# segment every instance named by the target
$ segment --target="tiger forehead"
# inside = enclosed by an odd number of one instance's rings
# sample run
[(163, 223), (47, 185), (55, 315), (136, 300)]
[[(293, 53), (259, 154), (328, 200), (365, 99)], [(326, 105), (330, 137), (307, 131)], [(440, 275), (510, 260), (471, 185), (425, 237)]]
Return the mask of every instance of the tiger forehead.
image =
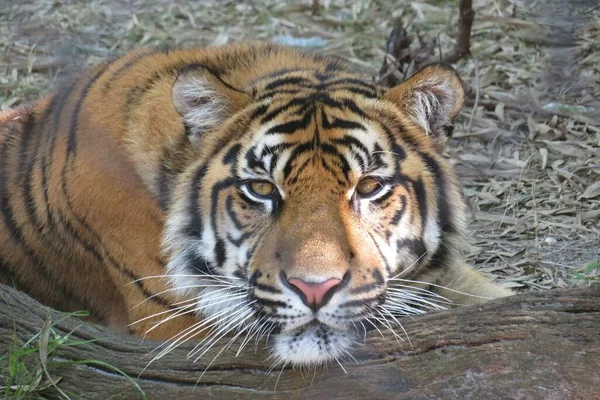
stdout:
[(274, 73), (268, 74), (254, 81), (251, 85), (251, 89), (256, 100), (263, 100), (281, 94), (292, 94), (297, 96), (302, 93), (307, 96), (314, 96), (319, 94), (323, 96), (335, 94), (337, 92), (348, 92), (370, 98), (376, 98), (382, 94), (382, 89), (362, 79), (357, 75), (328, 67), (321, 69), (285, 69)]
[(316, 100), (302, 96), (287, 96), (286, 100), (274, 101), (263, 115), (259, 129), (245, 148), (244, 161), (240, 165), (242, 169), (242, 175), (272, 179), (287, 186), (304, 183), (308, 181), (318, 181), (320, 186), (333, 182), (335, 187), (344, 188), (351, 186), (356, 179), (362, 175), (379, 171), (381, 175), (393, 175), (396, 169), (392, 152), (387, 151), (388, 143), (380, 134), (374, 133), (377, 129), (355, 101), (351, 97), (342, 102), (339, 97)]

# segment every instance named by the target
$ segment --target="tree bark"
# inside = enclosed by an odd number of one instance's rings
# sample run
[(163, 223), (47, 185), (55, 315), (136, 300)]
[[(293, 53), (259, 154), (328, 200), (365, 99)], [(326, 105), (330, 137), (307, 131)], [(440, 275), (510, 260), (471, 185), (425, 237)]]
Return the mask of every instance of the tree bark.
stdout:
[[(344, 371), (337, 363), (318, 370), (276, 369), (271, 372), (263, 342), (256, 352), (253, 343), (236, 357), (237, 346), (214, 361), (199, 381), (202, 373), (219, 350), (212, 351), (195, 364), (185, 357), (194, 344), (187, 344), (148, 366), (149, 354), (158, 344), (115, 333), (72, 317), (61, 320), (65, 315), (41, 305), (24, 294), (0, 284), (0, 355), (5, 354), (13, 347), (15, 334), (19, 345), (39, 333), (49, 313), (55, 323), (52, 329), (61, 334), (73, 331), (71, 339), (103, 339), (83, 346), (61, 347), (53, 359), (68, 360), (96, 359), (112, 364), (134, 378), (150, 399), (185, 399), (224, 398), (229, 400), (261, 397), (276, 399), (569, 399), (600, 399), (600, 284), (588, 287), (522, 294), (476, 306), (460, 308), (401, 320), (412, 342), (398, 342), (391, 334), (371, 332), (355, 354), (356, 360), (343, 363)], [(92, 399), (132, 399), (141, 397), (131, 382), (101, 366), (76, 365), (71, 363), (52, 367), (49, 372), (62, 390)]]

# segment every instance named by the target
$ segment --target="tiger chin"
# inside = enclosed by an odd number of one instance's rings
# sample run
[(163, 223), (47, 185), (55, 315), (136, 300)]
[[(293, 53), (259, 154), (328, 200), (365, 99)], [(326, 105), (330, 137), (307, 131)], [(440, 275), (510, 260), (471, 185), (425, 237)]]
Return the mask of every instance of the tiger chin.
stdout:
[(301, 52), (269, 44), (241, 44), (215, 48), (137, 51), (93, 67), (38, 102), (0, 113), (0, 279), (61, 310), (89, 309), (94, 320), (111, 328), (154, 339), (170, 340), (167, 350), (188, 340), (201, 340), (189, 356), (197, 359), (216, 346), (227, 347), (235, 337), (245, 343), (266, 338), (272, 359), (282, 364), (313, 365), (351, 357), (352, 349), (368, 330), (387, 329), (402, 337), (399, 317), (510, 295), (510, 291), (489, 281), (464, 262), (465, 206), (454, 170), (441, 154), (452, 131), (453, 120), (464, 106), (462, 81), (450, 67), (430, 64), (396, 87), (384, 89), (357, 75), (339, 59)]

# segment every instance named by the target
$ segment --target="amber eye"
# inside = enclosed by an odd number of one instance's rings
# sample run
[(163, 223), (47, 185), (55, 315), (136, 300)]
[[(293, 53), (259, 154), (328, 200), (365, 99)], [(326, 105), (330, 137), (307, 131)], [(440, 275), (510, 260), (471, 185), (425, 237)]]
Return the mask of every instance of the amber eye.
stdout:
[(376, 179), (371, 177), (368, 177), (361, 180), (356, 187), (356, 191), (359, 196), (364, 197), (368, 197), (373, 195), (380, 191), (383, 187), (382, 183)]
[(271, 183), (267, 181), (250, 181), (247, 185), (249, 191), (253, 194), (260, 197), (268, 197), (274, 194), (275, 190), (275, 186)]

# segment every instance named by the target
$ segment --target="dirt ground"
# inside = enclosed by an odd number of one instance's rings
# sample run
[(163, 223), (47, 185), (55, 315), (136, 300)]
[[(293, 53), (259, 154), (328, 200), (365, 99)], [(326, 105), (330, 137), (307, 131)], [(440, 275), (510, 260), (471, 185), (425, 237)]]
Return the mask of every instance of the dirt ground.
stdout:
[[(597, 278), (599, 271), (589, 269), (600, 260), (600, 7), (596, 0), (474, 0), (476, 16), (473, 28), (472, 56), (455, 64), (469, 89), (468, 105), (462, 113), (447, 153), (459, 172), (471, 210), (470, 232), (473, 248), (470, 259), (483, 271), (512, 287), (541, 289), (579, 284)], [(459, 1), (321, 0), (318, 14), (311, 15), (312, 1), (247, 1), (95, 0), (89, 1), (57, 0), (0, 0), (0, 108), (7, 108), (37, 98), (78, 69), (136, 47), (218, 45), (236, 41), (303, 38), (308, 50), (340, 55), (366, 75), (376, 77), (385, 53), (385, 43), (394, 18), (401, 17), (410, 33), (439, 39), (438, 51), (446, 52), (453, 47)], [(579, 273), (588, 265), (587, 273)]]

